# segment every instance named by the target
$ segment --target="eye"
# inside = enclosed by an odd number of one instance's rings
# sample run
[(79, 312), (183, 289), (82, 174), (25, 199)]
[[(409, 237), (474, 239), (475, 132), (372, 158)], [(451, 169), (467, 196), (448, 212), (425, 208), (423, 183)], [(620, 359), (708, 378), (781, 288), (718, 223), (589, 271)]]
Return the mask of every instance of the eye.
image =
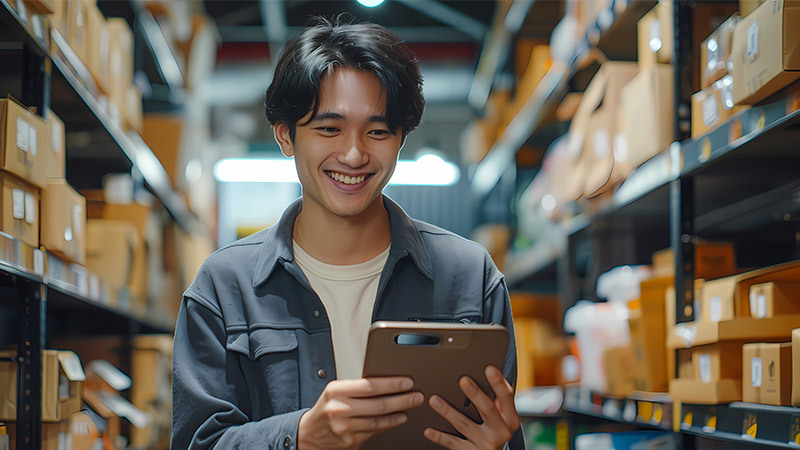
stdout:
[(325, 134), (335, 134), (339, 132), (339, 129), (335, 127), (325, 126), (314, 128), (317, 130)]
[(388, 130), (384, 129), (377, 129), (375, 130), (371, 130), (368, 134), (375, 137), (386, 137), (392, 134)]

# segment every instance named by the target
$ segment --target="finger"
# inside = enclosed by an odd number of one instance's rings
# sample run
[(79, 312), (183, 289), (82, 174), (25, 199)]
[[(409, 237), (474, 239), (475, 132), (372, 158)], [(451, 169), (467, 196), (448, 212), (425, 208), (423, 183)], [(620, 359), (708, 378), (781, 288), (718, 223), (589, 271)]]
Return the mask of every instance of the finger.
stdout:
[(459, 432), (464, 436), (471, 441), (478, 441), (483, 439), (480, 432), (480, 426), (471, 419), (453, 407), (438, 395), (431, 395), (429, 402), (431, 408), (446, 420)]
[(486, 377), (495, 394), (495, 399), (494, 403), (496, 408), (499, 412), (503, 420), (511, 430), (515, 430), (519, 427), (520, 423), (518, 414), (516, 410), (514, 399), (514, 391), (512, 386), (508, 382), (500, 370), (495, 367), (490, 365), (485, 370)]
[(482, 420), (489, 428), (494, 429), (500, 427), (507, 428), (493, 401), (469, 376), (462, 376), (459, 381), (459, 386), (466, 396), (475, 406), (479, 413)]
[(387, 415), (371, 417), (365, 417), (351, 418), (346, 420), (345, 423), (348, 431), (356, 433), (373, 433), (393, 428), (407, 422), (407, 415), (404, 413), (396, 413)]
[(413, 392), (408, 393), (368, 398), (355, 398), (348, 400), (352, 416), (376, 416), (400, 412), (420, 406), (424, 403), (424, 395), (420, 392)]
[(452, 435), (430, 428), (426, 428), (423, 433), (424, 437), (432, 442), (444, 447), (452, 450), (457, 449), (475, 448), (469, 442)]
[(332, 389), (337, 393), (349, 397), (371, 397), (406, 392), (412, 389), (414, 384), (410, 377), (373, 377), (354, 380), (345, 380), (338, 383)]

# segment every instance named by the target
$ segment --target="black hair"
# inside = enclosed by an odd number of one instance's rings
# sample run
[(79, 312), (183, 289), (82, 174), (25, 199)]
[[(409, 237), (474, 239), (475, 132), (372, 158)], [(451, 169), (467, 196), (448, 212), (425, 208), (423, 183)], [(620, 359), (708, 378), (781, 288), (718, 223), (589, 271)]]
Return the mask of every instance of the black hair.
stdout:
[(297, 122), (311, 111), (313, 117), (317, 114), (319, 105), (319, 90), (322, 78), (340, 67), (347, 67), (370, 72), (378, 78), (386, 93), (386, 116), (388, 129), (393, 133), (400, 129), (404, 138), (417, 127), (421, 119), (425, 102), (422, 92), (422, 78), (415, 55), (399, 36), (382, 26), (371, 23), (332, 23), (324, 19), (317, 19), (318, 23), (306, 29), (286, 45), (277, 63), (273, 79), (266, 92), (266, 116), (271, 125), (282, 121), (290, 126), (290, 137), (294, 140)]

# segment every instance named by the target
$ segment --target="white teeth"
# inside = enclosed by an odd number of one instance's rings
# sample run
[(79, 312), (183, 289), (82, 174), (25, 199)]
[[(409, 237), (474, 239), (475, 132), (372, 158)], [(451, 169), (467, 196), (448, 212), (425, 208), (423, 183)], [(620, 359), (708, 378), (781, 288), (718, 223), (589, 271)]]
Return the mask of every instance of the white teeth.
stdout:
[(354, 185), (361, 183), (366, 179), (366, 175), (362, 176), (354, 177), (344, 175), (334, 172), (327, 172), (328, 176), (337, 181), (341, 182), (345, 184)]

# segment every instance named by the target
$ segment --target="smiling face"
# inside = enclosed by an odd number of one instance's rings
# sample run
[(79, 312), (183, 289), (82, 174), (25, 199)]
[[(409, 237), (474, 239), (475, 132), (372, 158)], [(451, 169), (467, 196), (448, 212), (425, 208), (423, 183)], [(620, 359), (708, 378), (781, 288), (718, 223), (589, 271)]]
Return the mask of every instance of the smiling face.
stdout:
[(386, 98), (384, 90), (378, 79), (371, 73), (347, 67), (336, 69), (322, 80), (320, 87), (318, 113), (312, 118), (310, 112), (297, 123), (294, 140), (290, 136), (288, 124), (281, 122), (274, 125), (275, 136), (284, 155), (295, 158), (298, 175), (303, 188), (303, 210), (307, 208), (341, 217), (356, 217), (373, 207), (382, 207), (381, 193), (393, 173), (403, 141), (400, 130), (390, 131), (385, 123)]

